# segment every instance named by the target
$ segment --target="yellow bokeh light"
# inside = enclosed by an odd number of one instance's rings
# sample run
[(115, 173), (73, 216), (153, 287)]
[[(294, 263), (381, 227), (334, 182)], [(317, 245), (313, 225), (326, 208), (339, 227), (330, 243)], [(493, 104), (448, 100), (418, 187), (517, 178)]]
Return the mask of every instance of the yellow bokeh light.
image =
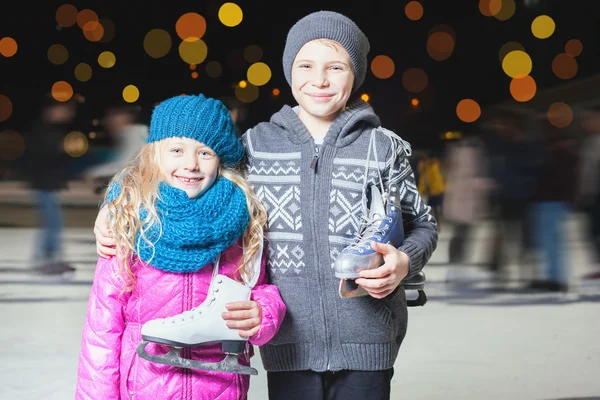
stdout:
[(18, 47), (17, 43), (14, 38), (9, 37), (5, 37), (1, 39), (0, 40), (0, 54), (6, 57), (11, 57), (15, 55), (18, 49)]
[(547, 15), (540, 15), (534, 19), (531, 25), (531, 30), (534, 36), (539, 39), (545, 39), (549, 37), (554, 33), (555, 29), (555, 23), (553, 19)]
[[(501, 21), (504, 21), (510, 19), (514, 14), (516, 10), (516, 6), (514, 0), (502, 0), (501, 4), (501, 8), (499, 12), (494, 15), (495, 18)], [(493, 3), (490, 3), (490, 8), (492, 4)]]
[(73, 131), (68, 133), (64, 140), (64, 149), (66, 153), (70, 156), (75, 158), (83, 156), (87, 152), (88, 148), (88, 140), (86, 136), (81, 132), (77, 131)]
[(243, 89), (244, 88), (246, 88), (247, 84), (247, 82), (243, 80), (239, 82), (238, 85), (239, 87)]
[(513, 41), (510, 41), (501, 46), (501, 47), (499, 51), (499, 59), (501, 63), (502, 63), (506, 55), (512, 51), (519, 50), (525, 52), (526, 52), (524, 46), (517, 42)]
[(51, 94), (54, 99), (60, 102), (65, 102), (71, 99), (73, 95), (73, 88), (68, 82), (64, 81), (59, 81), (54, 83), (51, 89)]
[(509, 86), (509, 90), (512, 96), (516, 101), (521, 102), (525, 102), (531, 100), (535, 95), (537, 90), (537, 86), (535, 80), (529, 75), (523, 77), (517, 78), (513, 78)]
[(140, 93), (138, 88), (134, 85), (129, 85), (124, 88), (122, 92), (122, 96), (125, 101), (129, 103), (132, 103), (138, 100), (139, 98)]
[(550, 123), (554, 126), (559, 128), (563, 128), (568, 126), (572, 123), (573, 119), (573, 112), (570, 106), (563, 102), (555, 102), (549, 106), (547, 114), (548, 119)]
[(15, 131), (11, 130), (6, 130), (1, 132), (0, 133), (0, 159), (8, 161), (12, 161), (17, 159), (21, 157), (25, 150), (25, 142), (23, 136), (19, 133)]
[(0, 121), (6, 121), (12, 115), (13, 109), (12, 103), (11, 101), (7, 96), (0, 94)]
[(463, 99), (457, 104), (456, 111), (458, 118), (462, 121), (467, 123), (471, 123), (475, 121), (479, 118), (481, 114), (481, 110), (479, 104), (475, 100), (471, 99)]
[(263, 52), (261, 48), (257, 45), (250, 45), (244, 49), (244, 57), (248, 63), (254, 63), (260, 61), (263, 55)]
[(262, 62), (258, 62), (251, 65), (248, 69), (247, 74), (247, 78), (249, 82), (255, 86), (262, 86), (268, 83), (271, 78), (272, 74), (270, 69), (268, 65)]
[(68, 27), (72, 26), (76, 23), (78, 11), (76, 7), (70, 4), (64, 4), (58, 7), (55, 15), (57, 23), (62, 27)]
[(369, 102), (370, 98), (368, 94), (367, 93), (363, 93), (360, 97), (363, 101), (368, 102)]
[(390, 78), (394, 74), (395, 70), (395, 65), (393, 61), (389, 56), (383, 55), (378, 55), (372, 60), (371, 65), (371, 71), (377, 78), (381, 79), (385, 79)]
[(69, 53), (66, 47), (60, 44), (54, 44), (49, 47), (47, 52), (47, 56), (50, 62), (55, 65), (62, 65), (67, 61), (69, 57)]
[(115, 65), (116, 61), (116, 57), (115, 56), (112, 52), (108, 51), (103, 51), (98, 57), (98, 63), (101, 67), (106, 68), (111, 68)]
[(170, 34), (166, 31), (162, 29), (153, 29), (146, 34), (143, 41), (143, 46), (146, 53), (151, 57), (156, 59), (167, 55), (171, 48), (172, 44), (171, 38)]
[(192, 38), (188, 38), (180, 43), (179, 48), (179, 54), (182, 60), (189, 64), (200, 64), (206, 59), (208, 52), (207, 46), (203, 40)]
[(514, 78), (522, 77), (530, 74), (532, 67), (532, 61), (530, 57), (526, 52), (519, 50), (515, 50), (508, 53), (504, 58), (502, 62), (502, 67), (504, 71), (509, 77)]
[(243, 18), (243, 12), (241, 8), (235, 3), (228, 2), (223, 4), (220, 8), (218, 12), (218, 17), (222, 24), (229, 27), (234, 27), (238, 25), (242, 22)]
[(85, 63), (80, 63), (75, 67), (75, 71), (74, 71), (76, 79), (83, 82), (90, 80), (92, 75), (92, 71), (91, 66)]
[(220, 63), (216, 61), (211, 61), (206, 64), (205, 71), (209, 77), (214, 78), (216, 78), (220, 76), (222, 72), (222, 67)]
[(238, 84), (235, 89), (235, 95), (237, 99), (244, 103), (250, 103), (254, 101), (258, 98), (259, 94), (259, 88), (251, 84), (246, 84), (243, 86)]
[(190, 38), (201, 39), (204, 35), (206, 31), (206, 21), (204, 17), (199, 14), (193, 12), (189, 12), (180, 16), (176, 23), (175, 29), (178, 36), (183, 40)]

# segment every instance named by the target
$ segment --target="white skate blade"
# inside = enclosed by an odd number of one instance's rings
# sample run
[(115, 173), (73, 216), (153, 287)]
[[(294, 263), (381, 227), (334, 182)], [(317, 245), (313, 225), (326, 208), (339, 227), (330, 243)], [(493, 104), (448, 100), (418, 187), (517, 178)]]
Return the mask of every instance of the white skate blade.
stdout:
[(239, 354), (226, 354), (225, 358), (218, 362), (204, 362), (197, 360), (193, 360), (181, 357), (179, 353), (182, 348), (174, 347), (170, 347), (169, 353), (162, 355), (154, 355), (146, 352), (145, 347), (149, 342), (144, 340), (137, 346), (136, 351), (139, 356), (144, 359), (155, 363), (189, 369), (195, 369), (211, 371), (249, 375), (258, 375), (257, 369), (251, 367), (239, 364), (238, 359)]
[(352, 280), (341, 279), (339, 287), (339, 294), (341, 298), (349, 298), (367, 296), (368, 292), (360, 286), (355, 284)]

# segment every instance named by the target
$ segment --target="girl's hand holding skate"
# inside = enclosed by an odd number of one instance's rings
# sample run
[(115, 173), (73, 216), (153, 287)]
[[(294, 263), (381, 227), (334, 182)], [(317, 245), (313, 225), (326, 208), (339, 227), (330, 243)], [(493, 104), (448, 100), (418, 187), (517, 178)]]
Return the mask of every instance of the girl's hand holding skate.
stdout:
[(255, 335), (259, 331), (262, 318), (262, 312), (260, 307), (257, 302), (254, 301), (230, 302), (226, 306), (229, 311), (222, 314), (223, 319), (227, 321), (227, 327), (235, 329), (239, 329), (239, 335), (245, 338), (249, 338)]
[(99, 212), (95, 221), (94, 230), (96, 241), (97, 253), (100, 257), (109, 258), (116, 254), (115, 245), (116, 241), (112, 233), (109, 228), (108, 221), (108, 208), (105, 204)]
[(355, 279), (355, 283), (364, 288), (372, 297), (380, 299), (388, 295), (394, 291), (405, 277), (408, 275), (410, 262), (408, 256), (391, 245), (378, 243), (371, 241), (372, 248), (383, 255), (384, 264), (378, 268), (369, 270), (364, 270), (360, 272), (360, 278)]

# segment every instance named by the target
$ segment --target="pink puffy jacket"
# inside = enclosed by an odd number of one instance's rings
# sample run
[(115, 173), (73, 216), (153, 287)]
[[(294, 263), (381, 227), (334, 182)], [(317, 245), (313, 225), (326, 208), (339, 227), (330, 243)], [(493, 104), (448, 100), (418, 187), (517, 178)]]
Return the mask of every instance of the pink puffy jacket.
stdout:
[[(123, 399), (189, 399), (226, 400), (245, 399), (249, 386), (249, 376), (224, 373), (185, 369), (155, 363), (139, 358), (135, 350), (141, 339), (141, 327), (146, 321), (175, 315), (199, 305), (205, 299), (210, 282), (213, 267), (209, 265), (194, 273), (168, 273), (152, 267), (145, 267), (138, 261), (132, 268), (136, 276), (134, 291), (120, 295), (123, 283), (116, 271), (115, 257), (108, 259), (100, 258), (97, 264), (84, 327), (79, 361), (76, 399), (110, 400)], [(261, 275), (252, 292), (251, 299), (257, 302), (262, 310), (262, 321), (260, 329), (250, 340), (251, 344), (259, 346), (268, 342), (277, 332), (284, 318), (286, 308), (276, 287), (266, 283), (265, 268), (265, 258), (263, 257)], [(219, 273), (232, 277), (238, 266), (238, 261), (242, 255), (241, 242), (237, 242), (221, 254)], [(192, 349), (192, 358), (208, 361), (218, 361), (225, 357), (218, 343)], [(150, 343), (146, 348), (149, 353), (166, 353), (168, 347)], [(240, 356), (240, 362), (249, 364), (252, 348), (248, 344), (246, 357)]]

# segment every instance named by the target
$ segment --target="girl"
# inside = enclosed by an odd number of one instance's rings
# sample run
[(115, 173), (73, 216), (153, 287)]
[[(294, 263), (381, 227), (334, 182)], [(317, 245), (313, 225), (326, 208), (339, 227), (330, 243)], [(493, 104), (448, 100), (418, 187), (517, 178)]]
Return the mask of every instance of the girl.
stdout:
[[(153, 111), (147, 143), (133, 163), (113, 178), (107, 198), (112, 230), (116, 237), (116, 256), (99, 259), (90, 296), (80, 355), (76, 399), (245, 399), (249, 386), (249, 375), (182, 368), (151, 362), (136, 356), (136, 348), (142, 341), (142, 327), (146, 322), (183, 313), (201, 304), (214, 289), (210, 285), (216, 264), (219, 274), (238, 281), (251, 274), (252, 260), (261, 253), (266, 210), (254, 196), (248, 183), (232, 168), (242, 160), (244, 150), (236, 135), (229, 112), (221, 102), (200, 95), (173, 97), (159, 104)], [(268, 342), (278, 331), (286, 309), (276, 288), (266, 283), (264, 263), (261, 263), (260, 274), (248, 300), (229, 303), (222, 317), (228, 328), (238, 331), (240, 339), (259, 346)], [(187, 357), (202, 362), (217, 362), (226, 356), (217, 343), (182, 350)], [(157, 355), (166, 354), (168, 346), (151, 343), (146, 346), (147, 353)], [(239, 357), (240, 364), (248, 365), (252, 347), (246, 346), (246, 352)]]

